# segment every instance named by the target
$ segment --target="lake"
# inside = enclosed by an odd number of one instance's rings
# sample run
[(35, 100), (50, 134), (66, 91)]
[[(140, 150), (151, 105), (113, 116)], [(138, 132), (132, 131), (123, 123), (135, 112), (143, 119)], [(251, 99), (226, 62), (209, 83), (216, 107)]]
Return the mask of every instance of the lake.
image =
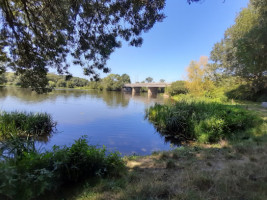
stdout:
[(124, 155), (129, 155), (133, 154), (144, 155), (150, 154), (154, 151), (165, 150), (170, 150), (173, 145), (166, 141), (160, 135), (149, 121), (145, 117), (145, 109), (156, 103), (163, 103), (169, 100), (159, 95), (155, 98), (148, 98), (147, 93), (142, 93), (136, 96), (121, 92), (114, 92), (91, 90), (55, 90), (48, 94), (37, 94), (28, 89), (12, 87), (2, 87), (0, 90), (0, 110), (7, 111), (46, 112), (52, 116), (53, 120), (57, 122), (57, 131), (49, 137), (45, 138), (40, 142), (37, 145), (40, 150), (47, 150), (51, 149), (53, 145), (71, 145), (76, 140), (85, 135), (90, 144), (102, 146), (103, 144), (111, 151), (117, 150)]

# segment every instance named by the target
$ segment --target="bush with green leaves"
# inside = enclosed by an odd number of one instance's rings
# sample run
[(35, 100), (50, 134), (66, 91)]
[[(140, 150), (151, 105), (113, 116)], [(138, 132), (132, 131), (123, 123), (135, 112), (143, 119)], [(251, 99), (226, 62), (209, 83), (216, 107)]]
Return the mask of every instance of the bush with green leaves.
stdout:
[(0, 163), (0, 197), (15, 199), (31, 199), (36, 198), (46, 192), (54, 191), (65, 185), (80, 182), (92, 177), (98, 177), (102, 178), (107, 177), (117, 177), (122, 175), (126, 170), (125, 164), (119, 153), (115, 152), (115, 153), (108, 152), (105, 147), (99, 148), (96, 146), (88, 145), (87, 140), (83, 138), (76, 140), (71, 147), (64, 146), (62, 147), (54, 146), (52, 151), (48, 151), (41, 153), (34, 151), (28, 151), (18, 157), (10, 157), (7, 159), (2, 159)]
[(157, 104), (149, 108), (146, 112), (146, 116), (155, 126), (161, 134), (167, 137), (170, 137), (173, 142), (173, 137), (177, 142), (191, 140), (198, 140), (199, 142), (210, 143), (217, 142), (222, 139), (236, 139), (244, 136), (244, 133), (250, 129), (258, 126), (263, 123), (262, 119), (249, 111), (235, 105), (228, 105), (212, 102), (209, 103), (205, 102), (196, 102), (192, 101), (190, 102), (180, 101), (173, 105), (161, 105)]
[(30, 136), (39, 136), (46, 135), (52, 132), (56, 125), (56, 124), (52, 119), (51, 115), (50, 115), (46, 113), (37, 113), (17, 112), (0, 112), (0, 138), (4, 139), (9, 137), (12, 135), (25, 136), (29, 135)]
[(188, 90), (185, 85), (185, 81), (176, 81), (174, 82), (169, 86), (166, 88), (166, 93), (170, 94), (172, 96), (180, 94), (184, 94), (188, 93)]
[(263, 101), (267, 101), (267, 88), (263, 89), (260, 90), (256, 92), (252, 90), (251, 85), (247, 84), (245, 85), (241, 85), (238, 87), (234, 89), (227, 92), (226, 91), (226, 95), (228, 98), (240, 100), (244, 100), (257, 101), (261, 102)]

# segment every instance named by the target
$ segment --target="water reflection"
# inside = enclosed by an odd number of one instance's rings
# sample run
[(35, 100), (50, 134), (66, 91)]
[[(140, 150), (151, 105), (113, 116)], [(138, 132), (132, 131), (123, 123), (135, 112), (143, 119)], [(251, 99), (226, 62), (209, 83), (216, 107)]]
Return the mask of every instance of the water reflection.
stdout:
[(61, 89), (53, 90), (52, 92), (44, 94), (37, 94), (37, 93), (30, 90), (31, 89), (12, 87), (0, 87), (0, 98), (4, 99), (8, 96), (14, 97), (26, 103), (38, 103), (49, 100), (51, 101), (55, 101), (58, 97), (63, 97), (65, 101), (66, 100), (73, 97), (78, 98), (89, 95), (93, 98), (100, 99), (104, 101), (107, 105), (112, 107), (116, 107), (120, 106), (125, 107), (129, 104), (129, 99), (125, 97), (123, 93), (119, 92), (114, 92), (104, 91), (104, 92), (96, 90), (85, 90), (65, 89)]
[(141, 93), (133, 95), (131, 94), (133, 93), (121, 92), (102, 91), (96, 90), (87, 90), (65, 89), (56, 89), (49, 93), (43, 94), (38, 94), (30, 89), (13, 87), (0, 87), (0, 99), (4, 99), (8, 96), (14, 97), (26, 103), (38, 103), (49, 100), (54, 102), (58, 97), (62, 97), (66, 100), (73, 97), (77, 98), (89, 95), (94, 99), (94, 98), (103, 100), (108, 106), (113, 107), (127, 107), (130, 99), (146, 104), (152, 104), (156, 102), (161, 102), (161, 103), (169, 101), (168, 99), (160, 98), (159, 95), (147, 96), (147, 93)]
[(119, 92), (103, 92), (95, 90), (84, 91), (82, 90), (56, 90), (48, 94), (38, 94), (27, 89), (21, 89), (13, 87), (7, 87), (5, 88), (0, 88), (0, 109), (8, 111), (15, 111), (46, 112), (52, 115), (53, 119), (57, 122), (57, 133), (43, 138), (39, 145), (49, 150), (54, 145), (71, 145), (77, 139), (84, 135), (88, 137), (90, 143), (100, 145), (105, 145), (108, 149), (117, 150), (125, 154), (137, 153), (142, 155), (149, 154), (153, 151), (170, 149), (170, 143), (165, 141), (155, 129), (153, 125), (148, 120), (144, 118), (144, 112), (147, 107), (156, 103), (162, 103), (168, 101), (159, 95), (157, 98), (148, 98), (147, 93), (140, 93), (140, 95), (133, 96), (130, 94)]
[(137, 101), (145, 104), (149, 104), (153, 103), (152, 104), (160, 101), (161, 103), (165, 100), (167, 101), (168, 100), (162, 98), (158, 98), (157, 99), (158, 95), (148, 96), (147, 93), (138, 93), (134, 95), (132, 95), (132, 93), (125, 92), (124, 95), (125, 98), (129, 100), (130, 99), (134, 101)]

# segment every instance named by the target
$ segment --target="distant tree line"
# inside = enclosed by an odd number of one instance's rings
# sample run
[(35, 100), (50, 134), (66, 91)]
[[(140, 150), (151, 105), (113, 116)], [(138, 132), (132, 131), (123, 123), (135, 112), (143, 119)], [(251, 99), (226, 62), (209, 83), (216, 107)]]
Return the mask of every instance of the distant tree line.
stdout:
[[(50, 89), (51, 88), (79, 88), (92, 89), (96, 89), (112, 91), (120, 91), (125, 83), (131, 83), (131, 81), (129, 75), (125, 74), (120, 75), (118, 74), (111, 74), (104, 78), (99, 80), (100, 81), (90, 81), (86, 79), (82, 78), (63, 75), (57, 75), (52, 73), (48, 73), (47, 76), (48, 81)], [(22, 86), (20, 77), (15, 75), (15, 73), (10, 72), (6, 72), (0, 76), (0, 84), (19, 86)]]

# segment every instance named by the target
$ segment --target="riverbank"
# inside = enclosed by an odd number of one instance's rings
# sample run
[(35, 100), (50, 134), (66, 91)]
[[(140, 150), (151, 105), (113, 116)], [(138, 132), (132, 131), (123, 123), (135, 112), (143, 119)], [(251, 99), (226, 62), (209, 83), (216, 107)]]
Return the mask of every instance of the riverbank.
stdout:
[[(120, 157), (116, 157), (119, 162), (115, 162), (100, 158), (100, 163), (93, 172), (94, 176), (85, 178), (84, 174), (88, 173), (90, 167), (95, 159), (87, 154), (96, 155), (78, 145), (71, 150), (65, 146), (62, 150), (55, 148), (50, 152), (43, 154), (26, 154), (14, 164), (9, 162), (0, 166), (0, 193), (14, 195), (19, 194), (17, 199), (23, 199), (22, 194), (26, 194), (25, 199), (38, 198), (41, 194), (43, 199), (227, 199), (230, 195), (229, 199), (257, 199), (266, 198), (265, 190), (266, 170), (266, 133), (267, 129), (266, 123), (267, 111), (258, 104), (243, 104), (244, 108), (258, 113), (265, 121), (265, 127), (262, 127), (261, 135), (257, 134), (256, 129), (254, 137), (246, 137), (238, 141), (227, 142), (222, 140), (217, 144), (210, 145), (194, 143), (172, 151), (156, 152), (148, 156), (132, 156), (123, 158), (123, 163)], [(82, 102), (75, 100), (75, 104), (83, 105), (77, 115), (65, 113), (66, 108), (71, 109), (71, 104), (63, 104), (62, 109), (57, 109), (66, 116), (70, 116), (71, 121), (81, 122), (80, 112), (87, 113), (87, 118), (91, 116), (92, 111), (86, 109), (90, 105), (84, 98)], [(133, 120), (133, 126), (126, 132), (128, 137), (131, 132), (138, 133), (138, 137), (147, 136), (147, 128)], [(111, 176), (106, 166), (127, 166), (127, 174), (121, 174), (122, 170), (118, 170)], [(154, 144), (153, 138), (154, 132), (151, 137), (139, 140), (145, 143), (137, 142), (142, 149), (149, 143)], [(110, 109), (111, 118), (105, 122), (105, 127), (112, 127), (108, 124), (114, 117), (114, 110)], [(62, 103), (58, 104), (53, 100), (53, 105), (48, 113), (55, 107), (59, 108)], [(69, 182), (65, 180), (67, 174), (73, 175)], [(126, 105), (112, 99), (112, 103), (116, 102), (116, 105)], [(78, 129), (82, 125), (80, 124), (74, 128), (77, 136)], [(26, 91), (22, 90), (20, 94), (30, 96)], [(106, 139), (110, 134), (112, 129), (108, 129)], [(93, 105), (99, 111), (101, 106)], [(201, 188), (202, 185), (208, 185), (206, 189)], [(77, 179), (77, 174), (84, 179)], [(8, 99), (8, 107), (12, 101)], [(18, 103), (12, 105), (12, 110)], [(74, 107), (76, 112), (80, 107)], [(129, 143), (135, 143), (132, 138)], [(125, 106), (121, 112), (125, 113)], [(108, 113), (105, 109), (104, 116)], [(143, 115), (138, 119), (143, 120)], [(120, 128), (122, 123), (117, 123)], [(1, 194), (0, 199), (5, 199)], [(117, 126), (115, 132), (119, 132)], [(70, 99), (75, 95), (71, 94)], [(129, 150), (130, 145), (126, 144)], [(60, 117), (55, 118), (60, 121)], [(143, 105), (140, 110), (143, 111)], [(141, 129), (132, 129), (138, 127)], [(20, 186), (16, 185), (17, 181)]]
[(78, 200), (121, 199), (186, 199), (190, 200), (195, 199), (254, 199), (265, 200), (267, 196), (267, 137), (265, 136), (253, 141), (248, 141), (233, 145), (226, 143), (222, 143), (216, 146), (196, 147), (185, 147), (178, 150), (166, 152), (160, 152), (149, 156), (139, 157), (130, 157), (126, 158), (128, 170), (128, 174), (123, 177), (118, 179), (94, 180), (78, 186), (69, 188), (60, 192), (62, 193), (52, 194), (45, 197), (51, 199), (74, 199)]
[(156, 152), (148, 156), (132, 156), (124, 158), (129, 172), (121, 178), (93, 180), (74, 187), (66, 188), (59, 193), (44, 196), (51, 199), (73, 199), (77, 200), (124, 199), (139, 199), (143, 200), (152, 199), (186, 199), (190, 200), (195, 199), (199, 200), (210, 199), (222, 200), (229, 199), (256, 199), (263, 200), (267, 199), (267, 126), (266, 121), (267, 113), (267, 109), (263, 109), (257, 104), (245, 104), (246, 109), (252, 109), (260, 115), (265, 121), (262, 135), (255, 135), (255, 137), (236, 142), (230, 142), (222, 141), (215, 145), (193, 144), (172, 151), (160, 152)]

